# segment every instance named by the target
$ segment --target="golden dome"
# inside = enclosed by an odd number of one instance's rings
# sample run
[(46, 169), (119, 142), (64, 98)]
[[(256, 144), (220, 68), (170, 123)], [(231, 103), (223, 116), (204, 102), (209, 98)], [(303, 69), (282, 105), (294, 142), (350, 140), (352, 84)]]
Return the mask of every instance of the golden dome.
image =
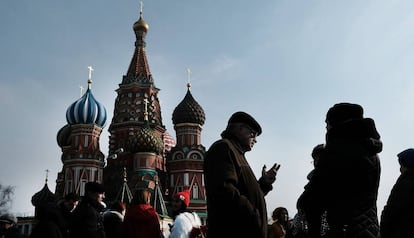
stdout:
[(145, 31), (146, 32), (148, 31), (149, 27), (149, 26), (142, 18), (141, 16), (138, 21), (134, 23), (133, 27), (134, 31), (141, 30)]

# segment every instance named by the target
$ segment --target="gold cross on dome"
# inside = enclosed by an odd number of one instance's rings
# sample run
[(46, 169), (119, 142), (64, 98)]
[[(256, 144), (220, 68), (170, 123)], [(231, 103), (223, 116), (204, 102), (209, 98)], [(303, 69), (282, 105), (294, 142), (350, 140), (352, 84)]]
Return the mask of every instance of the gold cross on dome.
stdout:
[(47, 169), (44, 171), (46, 172), (46, 176), (45, 183), (49, 182), (48, 181), (48, 176), (49, 170)]
[(92, 71), (95, 70), (91, 67), (93, 66), (88, 66), (89, 73), (88, 82), (88, 89), (91, 89), (92, 79)]
[(143, 101), (144, 103), (144, 121), (148, 121), (148, 106), (149, 100), (146, 98), (145, 97)]
[(188, 68), (186, 68), (187, 76), (187, 87), (190, 88), (191, 86), (190, 80), (191, 74), (192, 73), (190, 69)]
[(88, 79), (91, 80), (92, 78), (91, 79), (92, 75), (92, 71), (95, 70), (91, 67), (93, 66), (88, 66), (89, 74), (89, 75)]

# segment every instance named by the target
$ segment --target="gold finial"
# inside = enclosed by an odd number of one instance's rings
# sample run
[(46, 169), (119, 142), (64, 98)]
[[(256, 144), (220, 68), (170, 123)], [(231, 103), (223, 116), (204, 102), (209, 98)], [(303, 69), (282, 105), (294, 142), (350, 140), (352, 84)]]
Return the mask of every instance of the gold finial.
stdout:
[(48, 175), (49, 171), (47, 168), (45, 171), (46, 173), (45, 184), (49, 183), (48, 182)]
[(95, 70), (91, 67), (93, 66), (89, 66), (87, 67), (89, 72), (88, 81), (88, 89), (91, 89), (92, 79), (92, 71)]
[(143, 2), (144, 1), (140, 0), (140, 12), (138, 21), (134, 23), (133, 27), (134, 31), (142, 31), (147, 32), (149, 28), (149, 26), (143, 19)]
[(191, 71), (189, 68), (186, 68), (187, 76), (187, 88), (190, 89), (191, 85), (190, 81)]

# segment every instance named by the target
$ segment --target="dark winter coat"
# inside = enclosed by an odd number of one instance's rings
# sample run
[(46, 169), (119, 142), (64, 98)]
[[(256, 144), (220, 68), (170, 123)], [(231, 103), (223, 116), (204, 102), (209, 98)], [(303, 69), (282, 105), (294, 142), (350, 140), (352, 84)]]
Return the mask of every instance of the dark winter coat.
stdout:
[(328, 237), (374, 238), (379, 237), (379, 228), (376, 205), (380, 175), (380, 162), (377, 153), (382, 152), (382, 144), (373, 119), (365, 118), (345, 122), (330, 129), (326, 136), (326, 146), (312, 177), (307, 185), (297, 207), (305, 210), (309, 225), (309, 231), (313, 237), (318, 237), (322, 212), (327, 211), (327, 219), (330, 229)]
[(69, 211), (65, 212), (55, 202), (51, 202), (46, 204), (40, 205), (35, 209), (37, 209), (36, 216), (37, 223), (35, 224), (33, 229), (30, 235), (30, 238), (68, 238), (69, 232), (69, 215)]
[(207, 236), (212, 238), (227, 237), (248, 237), (263, 238), (267, 237), (267, 213), (264, 195), (272, 189), (272, 185), (266, 185), (257, 179), (245, 157), (244, 153), (240, 146), (235, 140), (227, 139), (222, 139), (214, 143), (207, 152), (204, 164), (204, 172), (207, 197), (207, 210), (208, 214), (207, 223), (208, 228), (207, 232)]
[(20, 233), (16, 226), (14, 226), (6, 230), (0, 230), (0, 237), (3, 238), (24, 238), (25, 236)]
[(103, 215), (103, 220), (105, 231), (106, 238), (119, 238), (121, 233), (122, 233), (122, 225), (124, 217), (120, 212), (113, 210), (107, 210)]
[(103, 208), (104, 208), (98, 201), (87, 198), (89, 197), (84, 197), (75, 209), (72, 214), (70, 228), (70, 238), (105, 238), (105, 234), (104, 230), (102, 214)]
[(50, 220), (42, 220), (37, 223), (34, 227), (30, 235), (30, 238), (64, 238), (61, 231), (59, 227), (54, 221)]
[(381, 215), (381, 238), (403, 238), (414, 237), (414, 230), (413, 226), (414, 222), (414, 169), (411, 169), (401, 174), (396, 183), (393, 187), (387, 202)]

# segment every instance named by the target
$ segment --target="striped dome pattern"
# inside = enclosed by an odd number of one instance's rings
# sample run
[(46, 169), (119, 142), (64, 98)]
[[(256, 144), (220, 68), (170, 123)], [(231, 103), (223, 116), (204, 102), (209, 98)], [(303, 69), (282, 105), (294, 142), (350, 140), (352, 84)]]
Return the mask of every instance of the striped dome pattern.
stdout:
[(74, 103), (70, 105), (66, 112), (66, 117), (67, 121), (70, 125), (77, 124), (95, 124), (101, 127), (104, 127), (107, 117), (107, 113), (105, 107), (95, 99), (89, 87), (88, 88), (84, 95)]

